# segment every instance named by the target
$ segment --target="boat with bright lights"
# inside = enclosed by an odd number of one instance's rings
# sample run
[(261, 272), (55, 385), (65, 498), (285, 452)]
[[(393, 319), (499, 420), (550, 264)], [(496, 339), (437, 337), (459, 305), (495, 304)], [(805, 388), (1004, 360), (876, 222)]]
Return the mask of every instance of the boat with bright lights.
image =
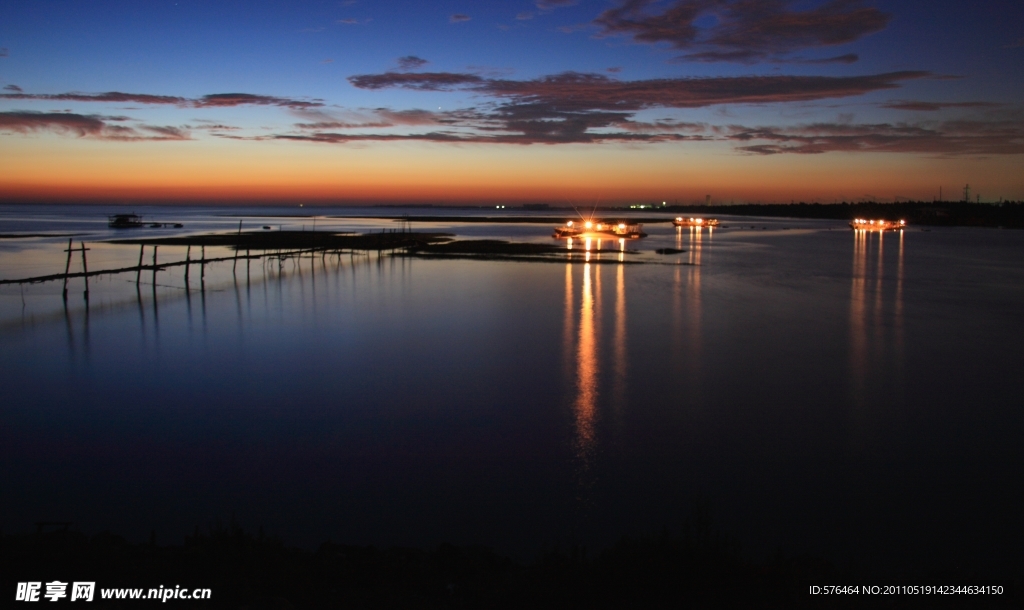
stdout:
[(642, 224), (625, 221), (582, 220), (584, 221), (568, 221), (554, 230), (553, 237), (559, 239), (579, 237), (588, 238), (636, 239), (648, 236), (642, 229)]
[(716, 219), (694, 218), (676, 217), (672, 222), (673, 225), (677, 227), (706, 227), (713, 228), (719, 226), (719, 221)]
[(901, 220), (897, 221), (883, 220), (854, 219), (849, 224), (851, 228), (855, 230), (876, 231), (896, 231), (906, 229), (906, 220)]

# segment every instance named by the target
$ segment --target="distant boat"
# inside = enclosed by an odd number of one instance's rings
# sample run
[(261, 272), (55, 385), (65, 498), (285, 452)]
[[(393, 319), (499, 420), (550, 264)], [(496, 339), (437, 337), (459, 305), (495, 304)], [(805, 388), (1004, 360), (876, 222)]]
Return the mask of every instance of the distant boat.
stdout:
[(906, 228), (906, 220), (895, 221), (885, 220), (875, 220), (855, 219), (849, 223), (849, 226), (855, 230), (876, 231), (896, 231)]
[(111, 228), (139, 228), (144, 226), (142, 217), (135, 214), (116, 214), (108, 217), (108, 226)]
[(675, 227), (706, 227), (713, 228), (718, 226), (720, 222), (716, 219), (692, 218), (676, 217), (672, 222)]
[(637, 239), (648, 236), (642, 230), (642, 224), (622, 221), (583, 220), (585, 221), (569, 221), (565, 224), (555, 228), (553, 237), (557, 239), (576, 237), (615, 238)]

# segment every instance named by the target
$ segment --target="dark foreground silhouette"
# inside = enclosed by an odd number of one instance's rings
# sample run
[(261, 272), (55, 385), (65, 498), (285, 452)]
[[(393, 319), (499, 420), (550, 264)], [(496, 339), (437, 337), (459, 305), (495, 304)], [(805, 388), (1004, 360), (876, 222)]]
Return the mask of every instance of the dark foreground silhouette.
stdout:
[[(35, 581), (50, 581), (96, 581), (95, 601), (86, 607), (136, 607), (156, 604), (157, 600), (100, 600), (100, 589), (120, 587), (147, 588), (210, 588), (210, 600), (167, 600), (173, 607), (277, 609), (300, 608), (781, 608), (1021, 608), (1012, 582), (1001, 583), (1007, 590), (1002, 596), (810, 595), (811, 585), (943, 584), (986, 584), (969, 575), (933, 574), (888, 581), (842, 574), (827, 562), (813, 558), (777, 558), (760, 564), (742, 559), (735, 542), (707, 527), (689, 525), (681, 535), (665, 532), (647, 537), (627, 538), (593, 556), (579, 548), (547, 551), (530, 563), (518, 562), (483, 547), (442, 545), (430, 551), (407, 548), (378, 549), (325, 542), (315, 551), (290, 548), (274, 537), (249, 534), (233, 524), (188, 536), (183, 545), (133, 544), (105, 532), (91, 537), (67, 529), (0, 537), (0, 573), (3, 607), (35, 607), (25, 602), (14, 602), (16, 583)], [(38, 605), (49, 608), (50, 602), (41, 598)]]

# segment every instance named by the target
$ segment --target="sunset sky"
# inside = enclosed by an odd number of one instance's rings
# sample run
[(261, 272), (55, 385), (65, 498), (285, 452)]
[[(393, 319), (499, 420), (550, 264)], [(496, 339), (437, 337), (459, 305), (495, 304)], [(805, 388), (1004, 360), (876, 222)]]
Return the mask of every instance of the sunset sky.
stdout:
[(0, 201), (237, 201), (355, 203), (539, 201), (553, 203), (703, 202), (706, 193), (716, 202), (933, 199), (941, 186), (947, 199), (961, 196), (965, 182), (985, 201), (1024, 199), (1024, 8), (1022, 2), (706, 0), (326, 1), (97, 0), (93, 1), (0, 0)]

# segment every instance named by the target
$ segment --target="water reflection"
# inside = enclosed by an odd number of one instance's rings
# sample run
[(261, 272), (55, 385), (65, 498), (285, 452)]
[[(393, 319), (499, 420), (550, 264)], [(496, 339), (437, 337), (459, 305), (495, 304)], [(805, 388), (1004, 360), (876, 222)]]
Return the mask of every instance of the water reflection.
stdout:
[(688, 227), (686, 231), (687, 238), (684, 243), (684, 227), (676, 227), (676, 248), (688, 250), (687, 264), (676, 267), (673, 280), (673, 335), (677, 340), (673, 342), (673, 352), (678, 361), (686, 362), (689, 375), (688, 387), (694, 390), (699, 387), (701, 351), (702, 298), (701, 289), (701, 262), (703, 246), (704, 227)]
[[(902, 386), (903, 334), (904, 230), (887, 236), (882, 232), (861, 230), (853, 230), (853, 258), (851, 274), (850, 323), (850, 366), (854, 403), (862, 408), (867, 403), (867, 381), (873, 372), (872, 368), (888, 368), (896, 372), (895, 381), (898, 387), (889, 389), (899, 391)], [(886, 270), (885, 244), (894, 240), (896, 251), (895, 273)]]
[(614, 380), (612, 393), (613, 405), (617, 413), (621, 413), (626, 403), (627, 387), (627, 371), (626, 324), (626, 301), (624, 275), (624, 265), (619, 265), (616, 269), (615, 327), (614, 334), (613, 356)]
[(595, 301), (591, 277), (592, 265), (588, 263), (583, 266), (582, 293), (580, 307), (580, 317), (576, 345), (576, 398), (573, 405), (575, 421), (574, 454), (576, 460), (577, 498), (583, 505), (588, 504), (593, 483), (592, 471), (595, 443), (595, 427), (598, 374), (597, 341), (595, 330)]

